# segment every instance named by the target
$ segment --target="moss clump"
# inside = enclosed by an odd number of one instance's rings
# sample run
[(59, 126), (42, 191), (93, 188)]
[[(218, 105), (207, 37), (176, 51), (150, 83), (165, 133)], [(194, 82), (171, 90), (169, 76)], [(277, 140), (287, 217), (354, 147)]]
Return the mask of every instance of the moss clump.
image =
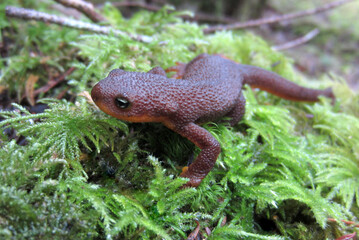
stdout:
[[(340, 81), (333, 83), (325, 80), (313, 83), (293, 70), (290, 60), (280, 53), (272, 51), (266, 42), (252, 34), (225, 32), (208, 35), (202, 33), (202, 26), (185, 22), (164, 10), (155, 13), (141, 12), (126, 21), (114, 7), (106, 6), (104, 13), (109, 21), (125, 31), (150, 35), (155, 39), (150, 43), (144, 43), (121, 37), (98, 35), (41, 23), (10, 20), (0, 15), (0, 25), (5, 28), (2, 33), (10, 42), (9, 56), (1, 61), (1, 85), (6, 86), (11, 96), (23, 96), (26, 81), (31, 74), (39, 77), (36, 87), (46, 84), (50, 73), (62, 73), (70, 67), (77, 68), (68, 78), (67, 84), (40, 95), (39, 99), (50, 107), (44, 113), (32, 114), (23, 106), (14, 104), (15, 110), (0, 112), (4, 119), (0, 124), (3, 129), (12, 129), (27, 140), (23, 147), (4, 132), (1, 139), (0, 160), (0, 237), (6, 239), (39, 239), (43, 238), (62, 239), (184, 239), (195, 227), (195, 219), (199, 220), (202, 229), (209, 227), (212, 231), (209, 239), (321, 239), (338, 237), (348, 229), (341, 223), (328, 225), (327, 217), (343, 220), (355, 219), (358, 209), (359, 110), (357, 105), (358, 95), (350, 93)], [(278, 73), (303, 85), (324, 87), (335, 83), (338, 87), (338, 102), (333, 107), (326, 98), (315, 104), (295, 103), (283, 100), (269, 94), (248, 89), (244, 90), (247, 101), (245, 119), (233, 128), (220, 124), (209, 123), (205, 126), (220, 142), (223, 150), (214, 169), (197, 189), (179, 189), (187, 181), (176, 176), (192, 151), (193, 145), (174, 133), (169, 139), (166, 127), (153, 124), (126, 124), (99, 111), (78, 93), (88, 90), (111, 70), (118, 67), (132, 71), (146, 71), (155, 66), (170, 67), (177, 61), (186, 62), (202, 52), (220, 53), (239, 62), (260, 66)], [(69, 86), (67, 100), (45, 100), (56, 96)], [(44, 1), (36, 7), (47, 10), (48, 2)], [(15, 1), (5, 1), (0, 6), (4, 6)], [(224, 217), (228, 222), (221, 226)], [(154, 147), (160, 142), (162, 147)]]

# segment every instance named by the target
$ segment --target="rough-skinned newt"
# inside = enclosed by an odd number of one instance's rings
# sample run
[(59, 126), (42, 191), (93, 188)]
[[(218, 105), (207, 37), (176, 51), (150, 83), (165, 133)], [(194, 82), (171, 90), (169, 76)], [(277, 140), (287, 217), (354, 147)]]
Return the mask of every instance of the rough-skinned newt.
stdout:
[(146, 73), (138, 72), (128, 72), (118, 69), (112, 70), (107, 77), (96, 84), (92, 89), (91, 96), (97, 106), (106, 113), (119, 119), (132, 122), (159, 122), (188, 139), (201, 149), (195, 161), (183, 170), (180, 176), (189, 178), (189, 182), (185, 186), (197, 187), (212, 169), (221, 150), (220, 143), (205, 129), (198, 124), (217, 120), (222, 117), (230, 117), (229, 122), (232, 126), (239, 122), (245, 113), (245, 99), (242, 93), (242, 88), (244, 84), (261, 89), (288, 100), (312, 102), (318, 101), (320, 95), (335, 99), (331, 89), (319, 90), (302, 87), (274, 73), (255, 66), (243, 65), (216, 55), (201, 54), (187, 64), (179, 64), (166, 70), (177, 72), (175, 78), (183, 78), (179, 80), (167, 78), (164, 69), (156, 67)]

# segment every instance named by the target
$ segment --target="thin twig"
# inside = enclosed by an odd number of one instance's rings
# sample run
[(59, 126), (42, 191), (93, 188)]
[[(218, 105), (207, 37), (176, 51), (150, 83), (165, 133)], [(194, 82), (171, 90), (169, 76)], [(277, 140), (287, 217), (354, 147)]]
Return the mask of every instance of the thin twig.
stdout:
[(71, 67), (64, 73), (59, 76), (59, 77), (51, 79), (47, 84), (39, 88), (34, 91), (34, 96), (36, 96), (41, 93), (45, 93), (47, 92), (54, 87), (65, 80), (65, 78), (69, 75), (76, 69), (75, 67)]
[(204, 28), (204, 33), (211, 33), (219, 30), (223, 30), (236, 29), (252, 27), (267, 24), (293, 19), (316, 14), (326, 11), (330, 10), (346, 3), (348, 3), (353, 1), (355, 0), (338, 0), (340, 1), (335, 1), (324, 5), (320, 7), (308, 10), (300, 11), (283, 15), (266, 18), (259, 19), (247, 21), (248, 22), (241, 22), (232, 24), (224, 25), (209, 27), (205, 29)]
[(96, 12), (94, 7), (92, 4), (82, 0), (54, 0), (57, 2), (65, 6), (73, 8), (81, 12), (94, 22), (101, 22), (106, 21), (105, 17), (104, 17), (100, 14)]
[[(351, 225), (358, 228), (359, 226), (359, 224), (353, 221), (343, 220), (339, 220), (342, 222), (348, 225)], [(336, 219), (332, 218), (327, 218), (328, 221), (333, 222), (338, 222)]]
[(272, 46), (272, 50), (279, 51), (288, 49), (296, 47), (305, 43), (309, 41), (319, 34), (320, 31), (316, 28), (305, 35), (292, 41), (285, 43), (280, 45)]
[(117, 36), (128, 36), (132, 39), (143, 42), (151, 42), (153, 37), (142, 35), (135, 35), (118, 30), (108, 26), (101, 26), (96, 24), (84, 22), (68, 18), (58, 16), (37, 11), (30, 9), (21, 8), (10, 6), (5, 7), (6, 16), (11, 17), (26, 19), (40, 21), (47, 23), (52, 23), (64, 26), (93, 32), (107, 35), (112, 33)]

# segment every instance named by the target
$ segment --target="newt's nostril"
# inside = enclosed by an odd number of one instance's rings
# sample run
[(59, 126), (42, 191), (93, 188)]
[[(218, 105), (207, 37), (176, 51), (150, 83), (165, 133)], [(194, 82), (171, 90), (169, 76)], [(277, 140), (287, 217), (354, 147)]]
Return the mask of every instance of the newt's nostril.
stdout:
[(98, 100), (96, 96), (91, 95), (92, 100), (95, 102), (97, 102), (97, 100)]

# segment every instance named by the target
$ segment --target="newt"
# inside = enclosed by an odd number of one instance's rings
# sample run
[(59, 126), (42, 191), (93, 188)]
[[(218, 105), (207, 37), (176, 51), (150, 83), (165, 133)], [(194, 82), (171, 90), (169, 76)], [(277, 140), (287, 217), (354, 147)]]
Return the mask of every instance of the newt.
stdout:
[(323, 96), (335, 99), (331, 88), (321, 90), (302, 87), (270, 71), (254, 66), (240, 64), (218, 55), (201, 54), (187, 64), (181, 63), (166, 70), (176, 72), (175, 78), (183, 78), (179, 80), (167, 78), (165, 70), (160, 67), (156, 67), (147, 72), (129, 72), (119, 69), (112, 70), (105, 79), (98, 82), (92, 89), (91, 96), (96, 105), (104, 112), (118, 119), (131, 122), (159, 122), (191, 141), (201, 150), (196, 159), (189, 166), (184, 168), (180, 176), (190, 179), (183, 187), (197, 187), (213, 167), (221, 150), (220, 144), (207, 130), (200, 126), (201, 123), (218, 120), (223, 117), (229, 117), (229, 124), (233, 126), (239, 122), (245, 113), (245, 99), (242, 93), (243, 84), (269, 92), (282, 98), (294, 101), (314, 102), (319, 100), (318, 96)]

